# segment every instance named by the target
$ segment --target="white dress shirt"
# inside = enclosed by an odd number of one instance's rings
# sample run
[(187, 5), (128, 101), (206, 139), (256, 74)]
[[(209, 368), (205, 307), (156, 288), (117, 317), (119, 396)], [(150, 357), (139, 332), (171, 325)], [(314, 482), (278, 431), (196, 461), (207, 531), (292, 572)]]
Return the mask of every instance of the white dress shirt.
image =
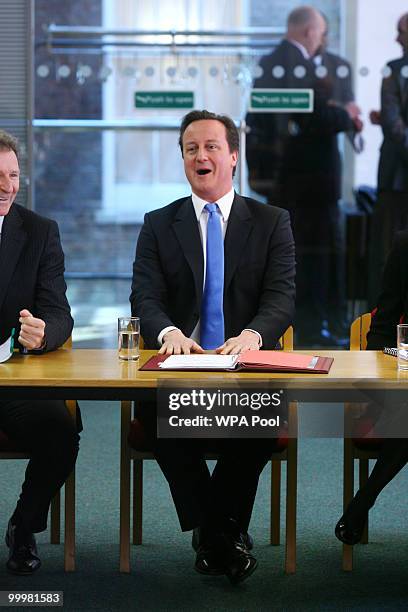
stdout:
[[(209, 202), (200, 198), (196, 194), (192, 193), (192, 201), (199, 228), (199, 232), (201, 240), (203, 252), (203, 289), (205, 285), (206, 259), (207, 233), (207, 228), (209, 213), (203, 209)], [(229, 216), (235, 195), (233, 187), (229, 192), (220, 198), (215, 202), (219, 207), (221, 214), (221, 222), (223, 237), (225, 239)], [(189, 337), (200, 344), (200, 319)], [(164, 335), (168, 332), (179, 328), (172, 326), (168, 326), (162, 330), (158, 336), (158, 342), (161, 347)], [(262, 336), (255, 330), (247, 330), (254, 332), (259, 337), (259, 346), (262, 346)]]

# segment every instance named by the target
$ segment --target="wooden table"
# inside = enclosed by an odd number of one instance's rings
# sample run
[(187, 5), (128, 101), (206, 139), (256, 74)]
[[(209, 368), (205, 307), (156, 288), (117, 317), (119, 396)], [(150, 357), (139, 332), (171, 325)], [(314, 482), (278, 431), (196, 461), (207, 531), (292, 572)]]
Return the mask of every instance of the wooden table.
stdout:
[[(0, 365), (0, 398), (42, 399), (47, 398), (101, 400), (121, 400), (121, 473), (121, 498), (128, 500), (130, 484), (129, 451), (127, 440), (131, 415), (131, 400), (152, 397), (161, 384), (176, 383), (182, 380), (196, 384), (212, 382), (218, 386), (232, 382), (265, 383), (287, 390), (288, 401), (361, 401), (361, 393), (368, 389), (372, 391), (405, 392), (408, 388), (408, 374), (398, 372), (396, 359), (380, 352), (368, 351), (298, 351), (310, 354), (334, 357), (334, 362), (329, 374), (300, 374), (232, 372), (141, 372), (140, 367), (155, 352), (142, 350), (140, 360), (136, 362), (119, 361), (116, 350), (98, 349), (86, 349), (70, 350), (60, 349), (54, 352), (42, 355), (25, 355), (15, 354), (9, 361)], [(129, 558), (129, 504), (127, 500), (121, 511), (121, 571), (129, 571), (128, 561), (122, 561)], [(289, 571), (295, 571), (295, 552), (288, 562)], [(296, 439), (291, 440), (291, 452), (296, 453)], [(296, 484), (288, 494), (296, 500)]]
[(146, 391), (151, 393), (162, 383), (174, 381), (225, 381), (272, 382), (283, 389), (287, 389), (294, 398), (307, 400), (312, 392), (318, 401), (339, 401), (348, 394), (350, 401), (354, 392), (366, 388), (382, 390), (406, 390), (408, 386), (408, 373), (398, 373), (396, 358), (376, 351), (297, 351), (305, 353), (334, 357), (334, 362), (328, 374), (305, 374), (230, 372), (140, 372), (140, 365), (153, 355), (154, 351), (142, 351), (140, 360), (135, 362), (124, 362), (119, 360), (115, 349), (84, 349), (70, 350), (60, 349), (43, 355), (24, 355), (16, 354), (7, 362), (0, 364), (0, 399), (15, 398), (17, 392), (20, 399), (61, 398), (107, 400), (133, 399)]

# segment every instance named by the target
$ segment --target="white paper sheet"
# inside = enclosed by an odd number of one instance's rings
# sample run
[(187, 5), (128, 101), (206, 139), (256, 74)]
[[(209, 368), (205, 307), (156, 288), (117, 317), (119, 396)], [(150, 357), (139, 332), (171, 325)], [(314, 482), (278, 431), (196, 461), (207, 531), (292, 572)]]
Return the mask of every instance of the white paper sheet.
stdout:
[(12, 336), (10, 336), (4, 343), (0, 345), (0, 363), (2, 363), (8, 360), (12, 356), (13, 352), (13, 347)]
[(171, 355), (163, 362), (158, 365), (162, 369), (211, 369), (222, 370), (234, 367), (238, 358), (238, 355), (196, 354), (192, 354), (188, 355)]

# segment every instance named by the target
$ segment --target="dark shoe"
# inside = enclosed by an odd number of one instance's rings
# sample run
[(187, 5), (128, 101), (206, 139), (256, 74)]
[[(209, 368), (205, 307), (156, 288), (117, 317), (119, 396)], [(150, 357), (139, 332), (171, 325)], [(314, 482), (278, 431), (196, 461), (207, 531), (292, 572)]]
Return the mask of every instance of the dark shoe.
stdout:
[(244, 534), (241, 533), (238, 524), (230, 518), (222, 535), (225, 559), (225, 574), (233, 585), (235, 585), (247, 579), (255, 570), (257, 566), (257, 562), (254, 556), (249, 551), (245, 543)]
[(223, 552), (220, 546), (220, 534), (213, 529), (205, 528), (197, 528), (196, 541), (197, 539), (196, 559), (194, 567), (196, 571), (202, 574), (213, 576), (221, 575), (225, 573), (225, 566)]
[(32, 533), (27, 533), (19, 527), (12, 524), (10, 519), (5, 539), (6, 544), (9, 548), (9, 558), (6, 564), (8, 571), (14, 574), (23, 575), (30, 575), (40, 568), (41, 564), (41, 560), (38, 556), (37, 548), (35, 538)]
[(350, 545), (356, 544), (361, 540), (365, 525), (367, 521), (369, 509), (374, 503), (373, 498), (368, 504), (366, 494), (361, 494), (359, 490), (348, 506), (344, 514), (338, 522), (335, 528), (335, 534), (338, 539), (344, 543)]
[[(197, 552), (199, 547), (200, 537), (201, 527), (196, 527), (198, 528), (193, 529), (192, 536), (192, 548)], [(248, 550), (252, 550), (254, 545), (253, 539), (251, 535), (247, 532), (246, 532), (242, 534), (244, 541)]]
[(196, 571), (202, 574), (212, 576), (222, 575), (225, 574), (225, 565), (222, 553), (217, 545), (209, 546), (200, 545), (197, 551), (196, 559), (194, 567)]

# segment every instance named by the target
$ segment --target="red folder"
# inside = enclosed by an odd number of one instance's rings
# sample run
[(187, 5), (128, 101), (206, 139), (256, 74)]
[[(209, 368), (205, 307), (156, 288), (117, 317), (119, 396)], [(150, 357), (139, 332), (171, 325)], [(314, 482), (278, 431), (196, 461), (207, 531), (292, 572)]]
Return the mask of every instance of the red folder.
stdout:
[[(334, 360), (333, 358), (308, 355), (290, 352), (276, 351), (269, 351), (247, 351), (239, 355), (237, 362), (232, 371), (253, 371), (299, 373), (313, 373), (324, 374), (328, 373)], [(170, 369), (162, 370), (158, 365), (167, 359), (168, 355), (156, 355), (148, 360), (140, 369), (143, 371), (175, 371)], [(188, 371), (206, 371), (204, 368), (195, 370), (188, 368)], [(176, 370), (179, 371), (185, 371), (184, 367)], [(214, 367), (210, 371), (217, 371)]]

